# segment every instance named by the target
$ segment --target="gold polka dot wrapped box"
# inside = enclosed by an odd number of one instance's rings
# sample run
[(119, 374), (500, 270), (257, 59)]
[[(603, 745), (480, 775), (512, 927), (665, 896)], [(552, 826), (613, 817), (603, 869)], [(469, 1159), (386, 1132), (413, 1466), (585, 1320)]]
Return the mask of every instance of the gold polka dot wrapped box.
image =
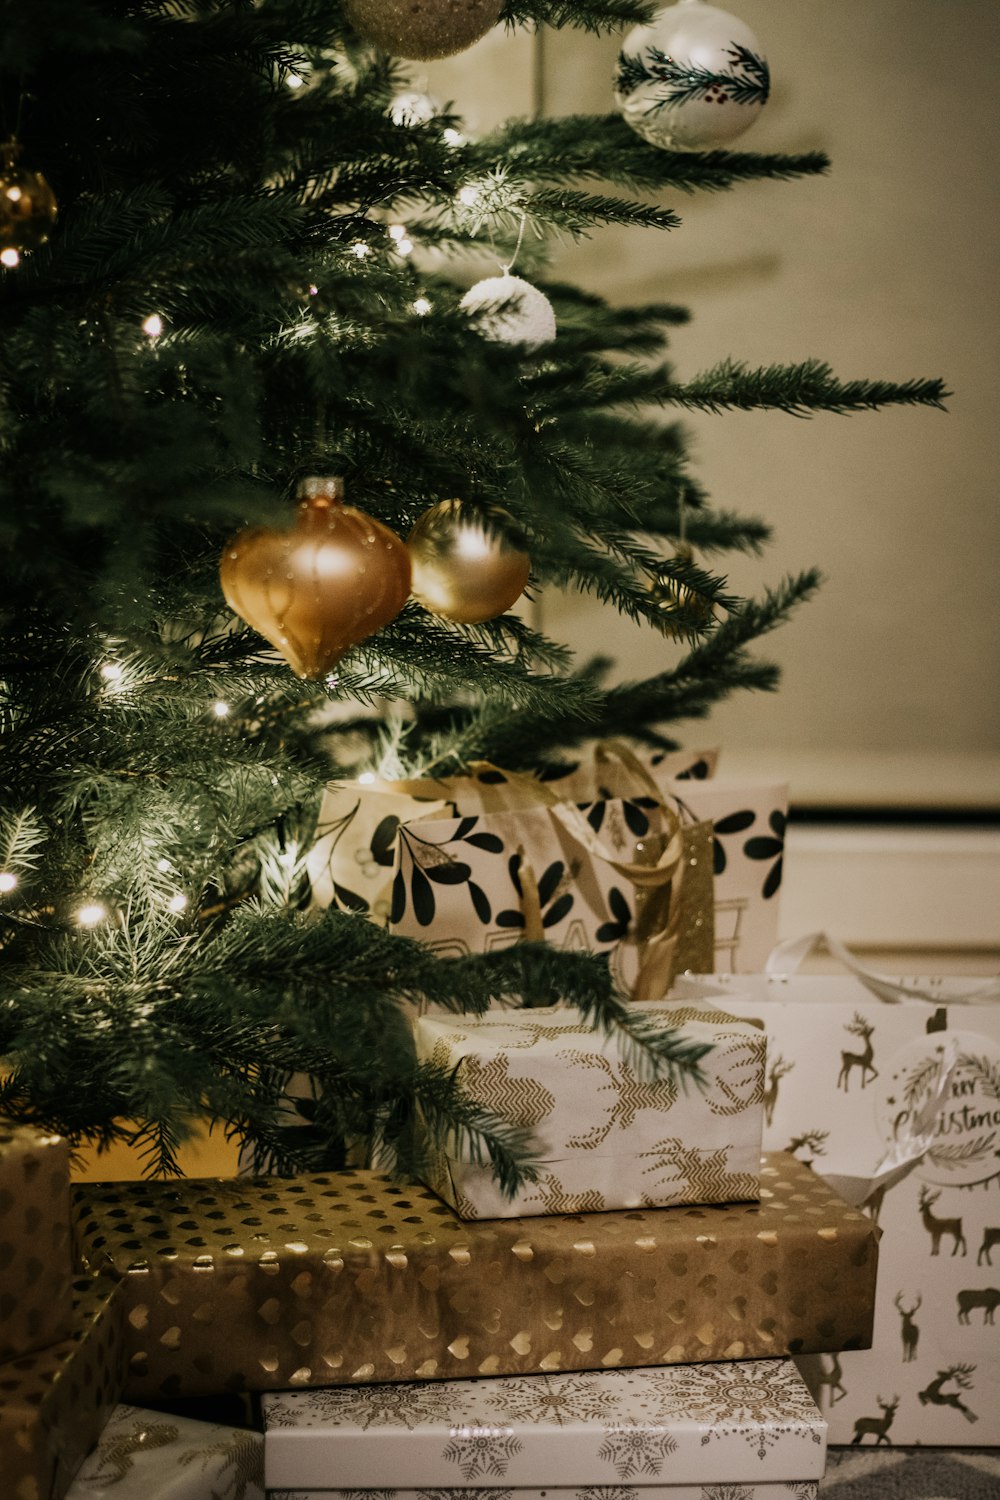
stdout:
[(71, 1320), (73, 1263), (70, 1235), (70, 1187), (67, 1141), (37, 1128), (0, 1122), (0, 1362), (57, 1342), (68, 1334)]
[(123, 1304), (120, 1285), (115, 1279), (85, 1277), (74, 1282), (70, 1335), (59, 1343), (0, 1365), (0, 1495), (3, 1500), (60, 1500), (112, 1413), (121, 1394), (124, 1370), (121, 1341)]
[(509, 1200), (500, 1193), (488, 1165), (479, 1165), (454, 1150), (430, 1152), (427, 1181), (465, 1220), (757, 1199), (763, 1117), (765, 1037), (761, 1027), (711, 1006), (652, 1003), (642, 1009), (659, 1027), (677, 1029), (685, 1041), (706, 1048), (698, 1086), (671, 1078), (650, 1081), (622, 1049), (618, 1036), (596, 1033), (573, 1007), (491, 1012), (482, 1016), (428, 1015), (415, 1022), (417, 1057), (456, 1075), (466, 1096), (531, 1132), (540, 1160), (537, 1179)]
[(87, 1263), (123, 1278), (128, 1400), (245, 1388), (269, 1389), (675, 1364), (866, 1347), (870, 1340), (878, 1229), (793, 1158), (778, 1152), (762, 1159), (760, 1203), (630, 1210), (467, 1223), (426, 1189), (394, 1185), (381, 1174), (360, 1171), (283, 1180), (184, 1180), (169, 1183), (82, 1185), (75, 1189), (78, 1239)]
[(508, 1500), (542, 1500), (551, 1486), (562, 1500), (682, 1500), (778, 1500), (795, 1500), (814, 1491), (825, 1465), (826, 1425), (790, 1359), (769, 1359), (644, 1369), (379, 1386), (372, 1389), (274, 1393), (264, 1396), (265, 1478), (269, 1494), (304, 1494), (310, 1500), (340, 1500), (374, 1488), (383, 1500), (419, 1500), (419, 1496), (501, 1496)]

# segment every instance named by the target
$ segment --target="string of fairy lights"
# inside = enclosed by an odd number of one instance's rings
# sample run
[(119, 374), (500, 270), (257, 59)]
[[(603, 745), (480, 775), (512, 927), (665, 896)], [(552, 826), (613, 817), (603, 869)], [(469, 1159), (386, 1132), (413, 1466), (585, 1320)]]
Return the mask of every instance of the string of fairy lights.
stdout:
[[(728, 143), (754, 122), (769, 93), (769, 73), (758, 43), (741, 21), (696, 0), (680, 0), (625, 37), (615, 77), (616, 103), (626, 122), (652, 144), (670, 149), (707, 150)], [(393, 549), (400, 608), (410, 593), (434, 614), (461, 624), (495, 617), (518, 599), (527, 581), (530, 559), (517, 545), (486, 532), (475, 514), (468, 515), (458, 500), (445, 500), (421, 516), (399, 558)], [(520, 192), (500, 169), (460, 185), (452, 197), (453, 211), (462, 225), (494, 246), (492, 224), (514, 219), (520, 225), (514, 252), (506, 264), (497, 256), (501, 274), (476, 283), (459, 302), (485, 339), (522, 345), (527, 354), (544, 347), (556, 334), (555, 314), (543, 293), (512, 273), (527, 223)], [(43, 174), (20, 164), (20, 107), (14, 133), (0, 148), (0, 273), (15, 273), (23, 256), (46, 244), (57, 223), (58, 204)], [(246, 579), (238, 590), (234, 569), (227, 588), (224, 557), (223, 588), (230, 605), (305, 675), (322, 678), (332, 693), (338, 678), (328, 670), (350, 646), (379, 626), (335, 632), (304, 671), (283, 620), (274, 621), (257, 607), (241, 607)], [(370, 219), (371, 238), (353, 240), (345, 252), (362, 266), (382, 251), (405, 261), (418, 255), (419, 229), (398, 220), (383, 224)], [(477, 38), (452, 35), (432, 16), (428, 36), (389, 39), (398, 55), (424, 59), (462, 50)], [(438, 102), (420, 89), (410, 87), (394, 96), (387, 112), (400, 128), (424, 128), (444, 112)], [(86, 892), (72, 914), (78, 928), (91, 931), (122, 917), (111, 901)], [(533, 74), (536, 119), (543, 113), (544, 33), (539, 28), (534, 39)], [(97, 670), (105, 691), (116, 695), (128, 686), (128, 675), (120, 662), (109, 658)], [(141, 318), (141, 331), (154, 345), (170, 334), (164, 314), (154, 309)], [(31, 864), (0, 869), (0, 898), (14, 896)], [(271, 533), (273, 544), (287, 566), (301, 540), (293, 530)], [(190, 908), (190, 896), (176, 887), (163, 892), (163, 907), (178, 918)], [(304, 70), (284, 70), (282, 82), (294, 93), (308, 88), (311, 79)], [(419, 319), (432, 313), (434, 303), (419, 286), (408, 308)], [(375, 42), (364, 0), (353, 0), (357, 28)], [(441, 127), (442, 142), (455, 149), (466, 143), (464, 133), (450, 123)], [(484, 575), (493, 589), (486, 614), (474, 613)], [(219, 722), (230, 717), (230, 705), (217, 698), (205, 710)], [(277, 861), (288, 872), (300, 857), (292, 846), (278, 850)], [(698, 44), (700, 62), (684, 61), (683, 48)], [(155, 864), (159, 876), (177, 876), (168, 859)], [(229, 559), (238, 561), (242, 535), (229, 544)], [(379, 525), (359, 512), (350, 512), (371, 528)], [(320, 295), (318, 284), (308, 287), (310, 300)], [(360, 782), (375, 781), (375, 773), (363, 773)], [(493, 25), (487, 16), (477, 35)]]

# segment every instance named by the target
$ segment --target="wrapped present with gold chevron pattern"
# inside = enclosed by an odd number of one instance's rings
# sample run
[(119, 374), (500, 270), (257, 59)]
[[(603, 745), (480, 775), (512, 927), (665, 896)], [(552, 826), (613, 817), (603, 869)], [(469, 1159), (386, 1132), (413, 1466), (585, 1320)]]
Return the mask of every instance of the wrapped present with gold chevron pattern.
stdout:
[(476, 1163), (456, 1145), (432, 1151), (426, 1183), (467, 1220), (756, 1199), (759, 1195), (759, 1153), (763, 1120), (764, 1036), (758, 1026), (713, 1007), (652, 1003), (642, 1008), (661, 1028), (678, 1027), (684, 1038), (711, 1048), (701, 1062), (701, 1083), (644, 1077), (639, 1062), (622, 1049), (619, 1036), (597, 1033), (571, 1007), (491, 1012), (479, 1017), (424, 1016), (415, 1023), (417, 1056), (456, 1073), (465, 1095), (532, 1133), (538, 1159), (537, 1178), (511, 1199), (501, 1195), (489, 1166)]

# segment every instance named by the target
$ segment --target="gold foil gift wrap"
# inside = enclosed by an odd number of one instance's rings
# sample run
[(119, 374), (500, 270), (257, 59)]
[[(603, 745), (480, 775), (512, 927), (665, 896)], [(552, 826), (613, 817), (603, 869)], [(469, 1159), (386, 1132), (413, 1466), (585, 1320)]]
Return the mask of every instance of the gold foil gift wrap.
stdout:
[(9, 1360), (62, 1339), (70, 1332), (73, 1267), (70, 1236), (69, 1146), (65, 1140), (35, 1127), (0, 1122), (0, 1361)]
[(246, 1388), (267, 1389), (683, 1363), (865, 1347), (870, 1339), (878, 1229), (791, 1157), (778, 1153), (763, 1159), (760, 1204), (633, 1210), (466, 1223), (426, 1189), (394, 1185), (382, 1174), (360, 1171), (284, 1180), (214, 1180), (82, 1186), (75, 1189), (78, 1239), (86, 1260), (123, 1278), (127, 1399)]
[(540, 1160), (537, 1179), (509, 1200), (501, 1194), (488, 1167), (465, 1158), (457, 1148), (432, 1151), (426, 1182), (466, 1220), (754, 1199), (758, 1198), (766, 1042), (762, 1028), (712, 1006), (650, 1004), (642, 1010), (658, 1027), (676, 1029), (684, 1040), (710, 1049), (700, 1063), (700, 1084), (669, 1077), (655, 1080), (643, 1074), (615, 1035), (601, 1035), (569, 1007), (492, 1012), (476, 1017), (429, 1015), (415, 1021), (417, 1057), (455, 1075), (467, 1097), (531, 1132)]
[(73, 1283), (71, 1335), (55, 1345), (0, 1365), (0, 1472), (3, 1500), (58, 1500), (65, 1493), (81, 1463), (96, 1441), (120, 1398), (123, 1376), (121, 1287), (113, 1277), (82, 1278)]

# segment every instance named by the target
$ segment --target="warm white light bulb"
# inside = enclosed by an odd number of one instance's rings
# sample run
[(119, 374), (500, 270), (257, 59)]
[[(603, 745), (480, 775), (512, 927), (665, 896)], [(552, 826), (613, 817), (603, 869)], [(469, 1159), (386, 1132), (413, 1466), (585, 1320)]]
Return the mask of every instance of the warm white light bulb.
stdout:
[(222, 719), (228, 716), (230, 712), (230, 708), (228, 704), (222, 700), (216, 700), (212, 706), (212, 712), (217, 718)]
[(352, 249), (355, 256), (359, 259), (364, 259), (370, 254), (370, 246), (366, 242), (358, 241), (353, 244)]
[(0, 252), (0, 264), (7, 268), (16, 268), (20, 262), (20, 255), (17, 249), (10, 247)]
[(173, 913), (180, 913), (188, 906), (188, 900), (187, 896), (180, 892), (173, 895), (167, 903), (169, 911)]
[(432, 308), (432, 303), (425, 297), (418, 297), (412, 304), (413, 312), (419, 316), (425, 316), (431, 312)]
[(157, 863), (156, 867), (159, 872), (163, 873), (167, 873), (171, 871), (173, 867), (170, 861), (165, 858), (161, 858)]
[(451, 127), (446, 127), (442, 133), (442, 137), (445, 143), (452, 147), (458, 147), (464, 143), (464, 136), (457, 130)]
[(369, 771), (361, 773), (358, 777), (358, 783), (361, 785), (369, 785), (374, 783), (376, 779), (375, 774)]
[(467, 185), (460, 189), (458, 196), (459, 200), (463, 205), (470, 206), (474, 205), (477, 201), (479, 196), (479, 189), (472, 185)]
[(0, 872), (0, 893), (5, 894), (15, 889), (18, 883), (17, 876), (7, 870)]
[(289, 72), (286, 76), (285, 81), (288, 88), (294, 90), (301, 88), (305, 84), (305, 79), (297, 73), (293, 72)]
[(163, 321), (159, 314), (154, 313), (146, 317), (141, 325), (143, 331), (151, 338), (157, 338), (163, 333)]
[(112, 662), (107, 662), (101, 665), (100, 672), (102, 677), (110, 683), (116, 682), (120, 681), (123, 675), (123, 669), (118, 663)]
[(87, 903), (76, 911), (76, 919), (79, 925), (90, 928), (95, 926), (105, 919), (107, 912), (105, 907), (99, 903)]
[(406, 230), (404, 225), (395, 223), (388, 226), (388, 235), (395, 241), (399, 241), (406, 236)]
[(413, 242), (408, 238), (403, 238), (396, 242), (396, 249), (398, 254), (405, 256), (413, 252)]

